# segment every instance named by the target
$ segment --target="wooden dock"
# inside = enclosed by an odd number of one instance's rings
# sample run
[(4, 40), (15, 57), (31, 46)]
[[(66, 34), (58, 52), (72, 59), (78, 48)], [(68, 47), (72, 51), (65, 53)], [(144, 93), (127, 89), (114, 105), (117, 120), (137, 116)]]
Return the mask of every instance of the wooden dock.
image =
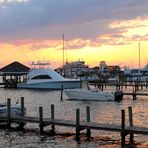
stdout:
[[(117, 132), (121, 133), (122, 131), (121, 125), (107, 124), (91, 122), (86, 122), (82, 121), (84, 122), (80, 122), (79, 128), (82, 129), (86, 129), (99, 130), (110, 131)], [(42, 122), (43, 126), (54, 125), (70, 127), (72, 127), (76, 128), (76, 121), (73, 120), (59, 119), (44, 118)], [(39, 117), (22, 116), (11, 116), (11, 122), (22, 123), (40, 123), (40, 121)], [(126, 126), (125, 129), (126, 133), (131, 134), (129, 133), (139, 134), (148, 135), (148, 128), (141, 127), (135, 126)], [(1, 114), (0, 119), (1, 121), (6, 122), (8, 121), (7, 116), (2, 116)]]
[(128, 87), (132, 87), (133, 91), (131, 92), (123, 92), (124, 97), (126, 95), (132, 96), (134, 101), (135, 99), (136, 101), (137, 96), (148, 96), (148, 93), (143, 93), (138, 91), (141, 90), (145, 89), (143, 88), (147, 89), (148, 87), (148, 81), (144, 82), (136, 81), (132, 82), (118, 82), (115, 84), (99, 83), (94, 84), (96, 83), (92, 84), (96, 86), (95, 87), (97, 86), (99, 89), (103, 91), (104, 89), (105, 88), (109, 86), (115, 87), (117, 91), (118, 90), (123, 90), (123, 87), (127, 88)]
[(132, 96), (134, 101), (135, 100), (137, 99), (137, 96), (148, 96), (148, 93), (143, 93), (137, 92), (133, 92), (129, 93), (131, 92), (127, 93), (124, 92), (123, 94), (124, 96), (127, 95)]
[(95, 83), (90, 83), (91, 85), (95, 85), (96, 86), (102, 90), (108, 86), (113, 86), (117, 88), (115, 89), (123, 89), (123, 87), (127, 88), (128, 87), (133, 87), (133, 89), (137, 90), (141, 88), (142, 90), (145, 86), (146, 90), (148, 87), (148, 80), (144, 82), (142, 81), (130, 81), (132, 82), (128, 81), (118, 81), (115, 83), (108, 83), (96, 81)]
[(85, 130), (86, 130), (86, 134), (88, 138), (89, 137), (91, 136), (91, 130), (100, 130), (116, 132), (120, 133), (121, 137), (121, 147), (123, 148), (125, 145), (125, 139), (127, 135), (130, 135), (130, 143), (134, 144), (134, 134), (139, 134), (148, 135), (148, 128), (146, 127), (142, 127), (134, 126), (133, 121), (133, 117), (132, 108), (130, 107), (128, 108), (129, 118), (129, 126), (125, 125), (125, 110), (121, 110), (121, 123), (120, 125), (108, 124), (104, 124), (100, 123), (92, 122), (90, 116), (90, 108), (88, 105), (86, 108), (86, 121), (81, 121), (80, 118), (80, 109), (76, 109), (76, 120), (56, 119), (55, 120), (54, 111), (54, 106), (52, 103), (51, 108), (51, 116), (48, 118), (44, 118), (43, 115), (43, 108), (41, 107), (39, 107), (39, 117), (25, 116), (24, 115), (23, 108), (24, 110), (24, 99), (22, 96), (21, 101), (21, 116), (11, 116), (11, 101), (9, 98), (7, 101), (7, 115), (0, 115), (0, 122), (6, 122), (7, 128), (11, 128), (11, 123), (14, 122), (18, 124), (19, 124), (20, 129), (24, 129), (24, 123), (34, 123), (38, 124), (39, 128), (41, 134), (44, 133), (44, 127), (47, 126), (51, 126), (51, 131), (54, 135), (55, 131), (55, 126), (60, 126), (71, 127), (75, 128), (76, 132), (76, 140), (79, 141), (80, 139), (80, 131)]
[(0, 86), (2, 86), (4, 88), (16, 88), (17, 87), (17, 83), (12, 81), (6, 81), (1, 83), (0, 82)]

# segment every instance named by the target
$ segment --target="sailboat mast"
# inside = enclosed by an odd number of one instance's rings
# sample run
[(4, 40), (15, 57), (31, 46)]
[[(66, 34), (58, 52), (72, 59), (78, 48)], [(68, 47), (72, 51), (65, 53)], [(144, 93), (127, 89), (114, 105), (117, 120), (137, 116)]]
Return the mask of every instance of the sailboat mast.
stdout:
[(63, 35), (63, 67), (64, 65), (64, 58), (65, 60), (64, 54), (65, 46), (64, 41), (65, 43), (64, 33)]
[(139, 71), (141, 67), (141, 63), (140, 54), (140, 43), (138, 44), (139, 48)]

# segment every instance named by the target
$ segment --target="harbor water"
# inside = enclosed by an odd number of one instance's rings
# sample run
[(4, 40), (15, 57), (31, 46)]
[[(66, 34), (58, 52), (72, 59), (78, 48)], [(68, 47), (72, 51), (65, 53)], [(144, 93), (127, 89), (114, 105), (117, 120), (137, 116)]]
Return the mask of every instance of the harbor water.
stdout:
[[(7, 101), (7, 98), (11, 98), (12, 105), (13, 104), (22, 97), (24, 97), (25, 104), (27, 111), (26, 115), (31, 116), (39, 116), (39, 107), (42, 106), (43, 108), (44, 117), (50, 117), (50, 112), (51, 104), (54, 104), (55, 108), (55, 118), (62, 119), (75, 120), (76, 109), (79, 108), (80, 112), (81, 121), (86, 121), (86, 107), (90, 105), (91, 117), (91, 121), (101, 123), (107, 123), (121, 125), (121, 109), (125, 109), (126, 113), (126, 125), (128, 125), (128, 108), (130, 105), (133, 109), (133, 121), (135, 125), (148, 128), (148, 97), (144, 96), (137, 96), (137, 100), (132, 100), (132, 96), (125, 96), (121, 102), (107, 101), (78, 101), (74, 100), (70, 101), (64, 93), (63, 96), (63, 101), (60, 100), (61, 95), (61, 91), (37, 90), (13, 89), (8, 89), (0, 88), (0, 103), (3, 103)], [(52, 136), (47, 134), (45, 135), (39, 135), (39, 129), (38, 124), (27, 123), (25, 126), (26, 130), (22, 131), (16, 131), (5, 129), (0, 129), (0, 148), (5, 148), (9, 147), (14, 148), (71, 148), (117, 148), (121, 147), (120, 144), (121, 140), (120, 134), (115, 132), (100, 131), (92, 130), (91, 133), (91, 137), (88, 141), (85, 135), (86, 131), (81, 131), (82, 134), (80, 138), (80, 142), (75, 142), (75, 129), (73, 128), (64, 127), (60, 126), (56, 126), (56, 135)], [(134, 138), (137, 148), (144, 148), (148, 147), (148, 136), (140, 135), (136, 134), (138, 135), (134, 135)], [(124, 88), (124, 92), (131, 92), (133, 88)], [(50, 126), (45, 127), (45, 131), (50, 131)], [(126, 144), (130, 140), (128, 135), (126, 138)], [(148, 89), (140, 90), (146, 93)], [(115, 89), (110, 87), (109, 90), (113, 90)]]

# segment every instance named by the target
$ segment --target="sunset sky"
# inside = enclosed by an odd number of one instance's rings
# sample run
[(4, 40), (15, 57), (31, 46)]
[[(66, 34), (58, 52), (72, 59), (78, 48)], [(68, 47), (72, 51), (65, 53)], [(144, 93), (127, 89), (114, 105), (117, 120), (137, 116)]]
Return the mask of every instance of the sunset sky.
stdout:
[(56, 68), (62, 65), (63, 56), (62, 52), (63, 46), (62, 36), (65, 35), (65, 44), (66, 48), (65, 55), (65, 60), (71, 61), (84, 60), (89, 67), (98, 66), (100, 61), (105, 61), (109, 65), (116, 65), (134, 67), (138, 67), (139, 58), (138, 60), (139, 48), (138, 46), (140, 42), (141, 56), (141, 68), (148, 63), (148, 0), (0, 0), (0, 67), (4, 66), (14, 61), (18, 61), (28, 66), (33, 61), (49, 61), (52, 67)]

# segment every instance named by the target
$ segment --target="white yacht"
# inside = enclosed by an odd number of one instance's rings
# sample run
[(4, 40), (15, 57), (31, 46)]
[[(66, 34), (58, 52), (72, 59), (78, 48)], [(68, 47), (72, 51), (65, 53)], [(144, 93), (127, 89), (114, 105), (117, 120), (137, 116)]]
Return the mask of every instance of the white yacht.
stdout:
[(32, 68), (27, 76), (27, 80), (22, 83), (18, 83), (17, 86), (17, 88), (21, 88), (34, 89), (56, 89), (56, 90), (60, 89), (64, 89), (79, 88), (81, 87), (81, 81), (77, 79), (66, 79), (60, 75), (60, 74), (53, 70), (48, 68), (41, 67), (42, 64), (43, 66), (43, 63), (38, 63), (39, 66), (40, 64), (39, 68)]

